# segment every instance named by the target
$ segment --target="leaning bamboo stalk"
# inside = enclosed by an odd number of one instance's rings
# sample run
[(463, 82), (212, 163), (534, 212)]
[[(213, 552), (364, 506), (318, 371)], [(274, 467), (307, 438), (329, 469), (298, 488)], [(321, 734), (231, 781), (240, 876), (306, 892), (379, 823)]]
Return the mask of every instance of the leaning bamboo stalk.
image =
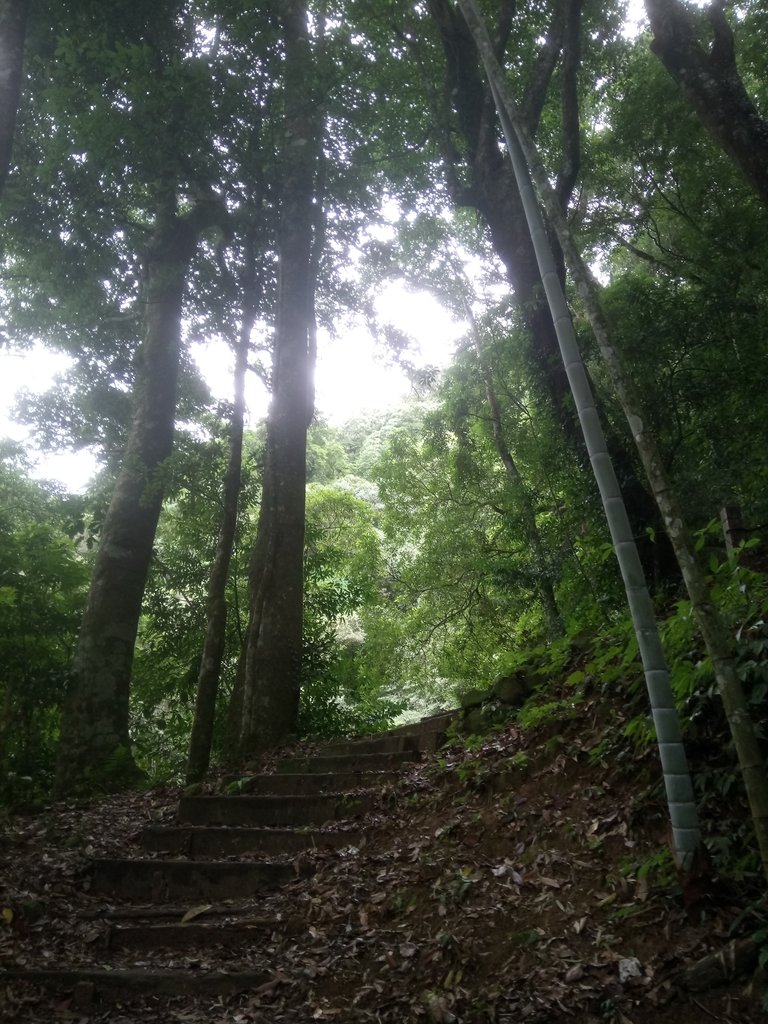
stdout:
[[(540, 221), (541, 217), (530, 182), (532, 177), (564, 255), (567, 267), (584, 306), (612, 383), (626, 416), (642, 462), (676, 556), (696, 620), (712, 664), (718, 688), (733, 737), (749, 803), (764, 873), (768, 880), (768, 784), (759, 747), (736, 668), (734, 646), (725, 623), (712, 598), (706, 575), (699, 564), (672, 484), (666, 472), (655, 438), (650, 430), (639, 395), (624, 370), (619, 352), (613, 344), (608, 323), (600, 299), (600, 289), (579, 251), (563, 211), (558, 203), (535, 145), (522, 125), (513, 96), (500, 66), (495, 58), (487, 31), (478, 13), (474, 0), (459, 0), (459, 4), (475, 39), (489, 80), (513, 162), (521, 163)], [(555, 282), (544, 280), (548, 301)], [(540, 230), (546, 242), (546, 235), (542, 225)]]
[[(642, 662), (658, 743), (672, 828), (673, 851), (680, 868), (685, 871), (691, 868), (701, 841), (697, 812), (667, 665), (645, 579), (624, 503), (607, 447), (591, 387), (579, 350), (572, 321), (526, 161), (530, 159), (528, 152), (524, 152), (515, 130), (515, 121), (506, 108), (506, 81), (493, 53), (491, 42), (473, 0), (458, 0), (482, 57), (501, 120), (560, 349), (595, 476), (599, 489), (626, 592)], [(510, 95), (512, 111), (516, 112)]]

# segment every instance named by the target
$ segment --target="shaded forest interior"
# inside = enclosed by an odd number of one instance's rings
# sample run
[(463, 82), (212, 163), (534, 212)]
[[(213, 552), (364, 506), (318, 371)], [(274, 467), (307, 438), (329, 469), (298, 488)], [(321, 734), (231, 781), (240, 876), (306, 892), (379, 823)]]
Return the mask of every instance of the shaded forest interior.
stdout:
[[(172, 784), (203, 785), (284, 745), (383, 731), (447, 708), (468, 708), (461, 748), (521, 726), (558, 733), (583, 721), (593, 764), (661, 755), (673, 855), (685, 886), (699, 872), (735, 887), (743, 911), (768, 875), (768, 559), (764, 544), (768, 523), (768, 24), (762, 4), (646, 0), (643, 11), (579, 0), (565, 2), (298, 0), (136, 0), (111, 3), (8, 0), (0, 6), (0, 344), (9, 354), (44, 350), (69, 358), (51, 389), (22, 391), (13, 412), (30, 439), (0, 446), (0, 802), (10, 815), (43, 809), (51, 801)], [(376, 342), (380, 369), (396, 367), (411, 383), (407, 399), (344, 420), (315, 399), (317, 360), (361, 331)], [(451, 316), (459, 342), (438, 367), (424, 361), (416, 336), (380, 298), (395, 281)], [(37, 451), (88, 451), (98, 468), (83, 494), (39, 478), (32, 465)], [(198, 345), (224, 346), (231, 355), (231, 400), (217, 401), (191, 353)], [(247, 407), (256, 380), (269, 407), (261, 418)], [(595, 727), (596, 693), (614, 710)], [(511, 702), (496, 692), (523, 679)]]

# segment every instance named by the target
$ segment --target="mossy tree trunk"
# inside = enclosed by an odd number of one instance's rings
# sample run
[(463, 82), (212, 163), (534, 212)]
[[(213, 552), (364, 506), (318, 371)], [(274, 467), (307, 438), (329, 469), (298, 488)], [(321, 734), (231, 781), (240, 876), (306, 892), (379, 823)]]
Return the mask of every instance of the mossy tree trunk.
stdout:
[(172, 451), (180, 354), (182, 302), (187, 273), (201, 230), (221, 214), (216, 204), (204, 202), (182, 217), (177, 216), (174, 199), (166, 199), (158, 216), (155, 232), (144, 262), (143, 297), (143, 338), (134, 393), (134, 413), (121, 469), (103, 525), (64, 708), (54, 792), (60, 797), (76, 789), (121, 788), (137, 774), (130, 750), (129, 725), (129, 698), (132, 663), (143, 597), (163, 497), (166, 462)]

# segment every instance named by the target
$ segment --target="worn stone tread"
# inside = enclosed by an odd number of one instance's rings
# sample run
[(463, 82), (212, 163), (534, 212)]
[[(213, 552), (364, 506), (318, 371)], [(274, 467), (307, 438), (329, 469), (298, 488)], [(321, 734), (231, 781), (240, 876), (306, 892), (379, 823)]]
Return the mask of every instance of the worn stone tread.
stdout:
[(108, 928), (105, 934), (106, 946), (111, 949), (149, 949), (166, 948), (171, 949), (208, 948), (212, 946), (243, 947), (252, 942), (263, 943), (266, 934), (277, 932), (287, 935), (299, 935), (307, 925), (301, 917), (291, 917), (284, 920), (273, 918), (251, 918), (233, 923), (212, 923), (204, 924), (199, 922), (146, 925), (130, 925)]
[(20, 969), (0, 970), (0, 985), (10, 981), (18, 981), (66, 992), (75, 992), (76, 1005), (85, 1006), (95, 997), (118, 998), (129, 996), (140, 998), (150, 995), (184, 996), (189, 995), (222, 995), (251, 990), (272, 980), (272, 974), (267, 971), (218, 971), (198, 972), (174, 969), (156, 970), (134, 969), (91, 969), (62, 968), (58, 969)]
[(365, 813), (373, 804), (373, 800), (362, 797), (351, 797), (343, 793), (316, 796), (198, 796), (182, 797), (179, 806), (179, 821), (199, 825), (237, 825), (248, 826), (263, 825), (282, 826), (287, 825), (300, 826), (317, 824), (349, 818)]
[(377, 789), (394, 781), (397, 776), (395, 772), (389, 771), (372, 772), (362, 769), (343, 772), (285, 772), (244, 776), (236, 781), (240, 788), (239, 792), (228, 792), (224, 795), (295, 795), (299, 796), (320, 795), (358, 790)]
[(150, 826), (142, 832), (140, 842), (143, 850), (173, 854), (182, 854), (188, 858), (225, 856), (238, 854), (293, 855), (308, 849), (327, 847), (342, 847), (359, 844), (361, 836), (358, 831), (304, 830), (280, 828), (186, 825), (182, 826)]
[(166, 899), (218, 899), (243, 896), (245, 890), (250, 892), (276, 887), (291, 881), (297, 877), (297, 868), (304, 873), (308, 873), (309, 865), (298, 866), (288, 862), (197, 861), (131, 860), (104, 860), (93, 861), (91, 891), (98, 894), (107, 893), (131, 900)]
[(325, 754), (308, 757), (285, 758), (277, 764), (275, 774), (290, 773), (317, 773), (321, 774), (332, 773), (394, 771), (419, 760), (419, 753), (415, 750), (405, 750), (394, 753), (373, 753), (362, 750), (357, 752), (342, 754)]
[(359, 753), (380, 754), (394, 754), (408, 752), (434, 752), (444, 742), (445, 736), (444, 731), (430, 731), (422, 733), (406, 733), (394, 735), (386, 735), (334, 742), (323, 746), (323, 755), (355, 755)]

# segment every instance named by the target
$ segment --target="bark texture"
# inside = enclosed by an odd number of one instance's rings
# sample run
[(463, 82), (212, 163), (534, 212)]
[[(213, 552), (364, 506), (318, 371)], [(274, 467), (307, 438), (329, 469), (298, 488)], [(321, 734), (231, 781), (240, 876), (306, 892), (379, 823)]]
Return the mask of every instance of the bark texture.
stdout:
[(134, 396), (134, 414), (121, 470), (103, 526), (78, 641), (62, 724), (55, 788), (59, 797), (77, 788), (121, 788), (136, 772), (130, 752), (129, 725), (129, 692), (134, 649), (144, 591), (163, 494), (165, 462), (172, 452), (180, 352), (182, 302), (186, 275), (200, 232), (219, 211), (206, 202), (181, 219), (169, 209), (162, 211), (144, 266), (144, 334)]
[(30, 4), (30, 0), (0, 0), (0, 200), (2, 197), (11, 161), (22, 79), (24, 46)]
[(678, 0), (644, 0), (654, 38), (650, 46), (680, 88), (702, 123), (715, 140), (735, 161), (764, 203), (768, 203), (768, 121), (760, 115), (754, 102), (747, 92), (737, 67), (734, 36), (726, 16), (724, 0), (714, 0), (702, 14), (709, 27), (711, 42), (708, 48), (697, 39), (703, 16)]
[[(496, 112), (480, 70), (475, 43), (459, 11), (447, 0), (429, 0), (429, 10), (439, 30), (446, 61), (446, 93), (450, 96), (464, 145), (469, 184), (460, 192), (454, 189), (454, 199), (458, 205), (470, 205), (476, 208), (488, 225), (494, 248), (502, 261), (532, 339), (532, 354), (541, 380), (551, 399), (561, 426), (575, 447), (579, 444), (578, 424), (572, 410), (568, 383), (560, 361), (557, 341), (547, 309), (518, 191), (511, 170), (498, 145)], [(524, 116), (529, 130), (535, 133), (553, 73), (562, 48), (564, 8), (558, 3), (546, 44), (542, 48), (526, 92)], [(496, 51), (503, 50), (507, 41), (499, 30)]]
[(282, 0), (281, 9), (285, 48), (285, 127), (279, 240), (279, 286), (273, 369), (273, 393), (268, 419), (265, 470), (258, 532), (250, 569), (250, 615), (246, 642), (238, 743), (241, 756), (273, 744), (295, 731), (299, 704), (303, 625), (303, 575), (307, 429), (312, 415), (312, 385), (313, 239), (316, 216), (314, 201), (320, 110), (313, 92), (314, 66), (308, 33), (306, 4), (301, 0)]

